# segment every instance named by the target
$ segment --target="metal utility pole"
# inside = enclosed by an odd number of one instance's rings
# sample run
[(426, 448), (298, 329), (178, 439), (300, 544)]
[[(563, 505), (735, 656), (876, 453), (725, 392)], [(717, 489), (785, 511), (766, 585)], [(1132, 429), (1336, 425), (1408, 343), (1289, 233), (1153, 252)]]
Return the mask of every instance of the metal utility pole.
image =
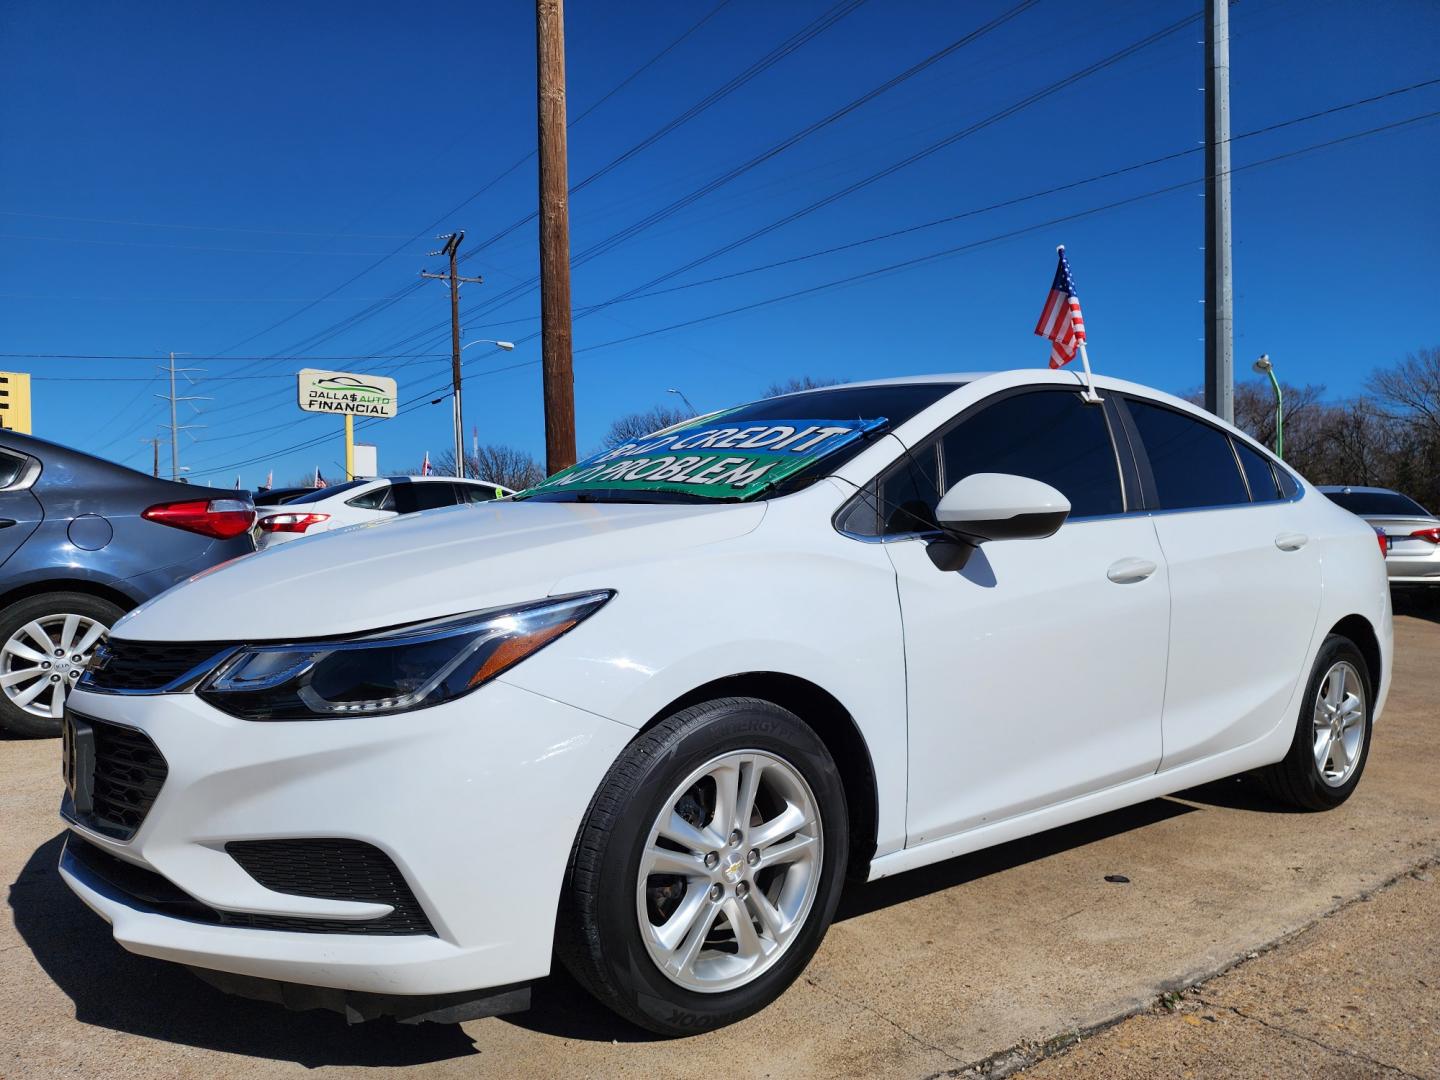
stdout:
[(154, 395), (164, 400), (168, 400), (170, 409), (171, 479), (179, 481), (181, 472), (178, 449), (180, 432), (205, 426), (203, 425), (178, 423), (178, 403), (183, 402), (191, 402), (210, 399), (208, 397), (195, 395), (177, 396), (176, 374), (184, 375), (189, 382), (189, 373), (204, 371), (199, 368), (176, 368), (175, 357), (189, 354), (170, 352), (168, 366), (161, 368), (162, 373), (168, 374), (169, 386), (169, 393)]
[(432, 257), (443, 255), (448, 257), (449, 269), (447, 274), (438, 274), (422, 271), (421, 277), (449, 281), (451, 306), (452, 352), (453, 433), (454, 437), (456, 477), (465, 477), (463, 426), (461, 357), (459, 307), (459, 286), (461, 282), (484, 283), (481, 277), (462, 277), (458, 275), (458, 248), (464, 237), (464, 230), (436, 238), (446, 241), (442, 249), (429, 253)]
[(546, 468), (552, 475), (576, 462), (569, 242), (568, 235), (568, 181), (563, 0), (536, 0), (538, 97), (539, 223), (543, 360), (542, 364), (546, 438)]
[(1206, 188), (1205, 407), (1225, 421), (1233, 422), (1233, 316), (1231, 218), (1228, 0), (1205, 0), (1207, 62), (1206, 67)]

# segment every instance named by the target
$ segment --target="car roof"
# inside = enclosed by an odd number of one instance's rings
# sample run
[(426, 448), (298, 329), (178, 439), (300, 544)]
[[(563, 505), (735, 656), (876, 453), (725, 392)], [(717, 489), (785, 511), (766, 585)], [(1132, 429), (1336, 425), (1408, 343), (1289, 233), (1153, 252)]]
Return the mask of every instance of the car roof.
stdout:
[(1354, 493), (1377, 494), (1401, 494), (1391, 489), (1380, 487), (1376, 487), (1352, 485), (1318, 485), (1316, 489), (1323, 493)]

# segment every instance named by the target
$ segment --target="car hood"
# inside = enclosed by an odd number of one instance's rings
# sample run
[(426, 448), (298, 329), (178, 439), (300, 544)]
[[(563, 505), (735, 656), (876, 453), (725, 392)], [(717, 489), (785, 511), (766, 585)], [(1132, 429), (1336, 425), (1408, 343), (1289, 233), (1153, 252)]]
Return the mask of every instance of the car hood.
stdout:
[(386, 627), (546, 597), (559, 580), (590, 571), (596, 572), (595, 587), (605, 587), (603, 568), (641, 564), (653, 558), (738, 537), (753, 530), (765, 514), (763, 503), (719, 506), (555, 503), (526, 501), (473, 504), (357, 526), (304, 538), (237, 559), (198, 575), (141, 606), (115, 626), (114, 635), (121, 639), (164, 641), (248, 641), (311, 638)]

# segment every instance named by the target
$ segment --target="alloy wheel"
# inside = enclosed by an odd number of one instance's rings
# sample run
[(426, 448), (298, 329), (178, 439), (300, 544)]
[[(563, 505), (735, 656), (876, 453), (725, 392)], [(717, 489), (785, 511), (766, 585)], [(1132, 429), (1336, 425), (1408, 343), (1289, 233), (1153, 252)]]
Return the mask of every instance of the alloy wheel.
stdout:
[(107, 626), (87, 616), (61, 613), (32, 620), (19, 627), (0, 649), (0, 688), (14, 705), (37, 717), (58, 718), (62, 716), (67, 695), (87, 666), (94, 648), (108, 632)]
[(782, 758), (761, 750), (743, 750), (718, 756), (694, 771), (664, 802), (652, 826), (641, 857), (636, 894), (638, 924), (649, 955), (666, 978), (688, 990), (716, 994), (753, 982), (778, 961), (806, 921), (820, 886), (823, 851), (822, 825), (814, 795), (802, 775)]
[(1365, 688), (1357, 670), (1350, 662), (1341, 660), (1332, 665), (1320, 682), (1313, 710), (1313, 748), (1315, 764), (1321, 778), (1329, 787), (1341, 787), (1347, 782), (1360, 761), (1365, 736), (1366, 722)]

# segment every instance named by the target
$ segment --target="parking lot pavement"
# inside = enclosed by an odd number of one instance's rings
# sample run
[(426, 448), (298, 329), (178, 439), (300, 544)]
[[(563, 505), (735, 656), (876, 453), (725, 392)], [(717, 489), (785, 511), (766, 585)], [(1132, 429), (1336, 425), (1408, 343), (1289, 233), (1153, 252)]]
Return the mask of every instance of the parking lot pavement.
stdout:
[[(58, 880), (58, 747), (53, 743), (0, 743), (0, 875), (10, 883), (8, 908), (0, 919), (0, 1077), (279, 1077), (305, 1074), (431, 1077), (590, 1075), (655, 1077), (850, 1076), (928, 1077), (958, 1070), (1015, 1046), (1034, 1048), (1148, 1008), (1161, 993), (1207, 977), (1440, 854), (1440, 816), (1433, 785), (1440, 759), (1434, 703), (1440, 700), (1440, 618), (1399, 617), (1395, 687), (1359, 792), (1344, 808), (1326, 815), (1283, 812), (1242, 781), (1220, 783), (847, 892), (839, 919), (805, 977), (768, 1011), (736, 1027), (694, 1039), (660, 1042), (612, 1018), (560, 976), (541, 983), (531, 1012), (455, 1026), (346, 1025), (329, 1014), (295, 1014), (222, 996), (175, 967), (125, 954)], [(1342, 981), (1354, 970), (1342, 935), (1332, 962)], [(1274, 1075), (1295, 1075), (1302, 1057), (1276, 1059)]]
[(1440, 1075), (1440, 963), (1440, 890), (1433, 867), (1401, 877), (1395, 884), (1345, 908), (1269, 952), (1095, 1036), (1021, 1074), (1027, 1080), (1127, 1080), (1133, 1076), (1188, 1077), (1194, 1080), (1237, 1080), (1249, 1077), (1428, 1078)]

